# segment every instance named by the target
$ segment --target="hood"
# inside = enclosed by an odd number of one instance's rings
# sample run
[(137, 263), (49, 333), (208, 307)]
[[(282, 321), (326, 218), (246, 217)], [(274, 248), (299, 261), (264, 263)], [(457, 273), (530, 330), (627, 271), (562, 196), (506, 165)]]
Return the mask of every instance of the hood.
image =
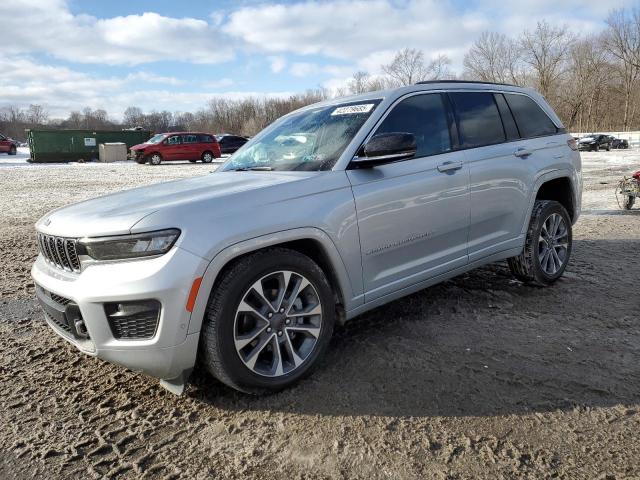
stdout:
[(284, 184), (299, 182), (319, 174), (316, 172), (222, 172), (202, 176), (137, 188), (88, 200), (55, 210), (42, 217), (36, 224), (38, 231), (56, 236), (74, 237), (129, 234), (133, 226), (147, 216), (161, 210), (174, 210), (178, 208), (189, 208), (199, 203), (212, 201), (219, 208), (224, 209), (226, 199), (246, 191), (257, 191)]
[(131, 151), (142, 150), (143, 150), (149, 146), (150, 146), (150, 144), (142, 143), (143, 144), (138, 144), (131, 147), (130, 148)]
[(595, 138), (593, 137), (584, 137), (579, 140), (579, 143), (585, 143), (594, 142), (595, 140)]

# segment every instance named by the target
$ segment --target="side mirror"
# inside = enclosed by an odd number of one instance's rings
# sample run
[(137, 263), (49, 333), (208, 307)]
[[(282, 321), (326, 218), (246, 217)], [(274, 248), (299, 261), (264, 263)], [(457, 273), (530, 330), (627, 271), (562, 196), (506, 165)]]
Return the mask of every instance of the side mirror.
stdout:
[(412, 133), (402, 132), (393, 132), (375, 135), (369, 139), (362, 149), (364, 156), (355, 156), (352, 161), (357, 168), (370, 168), (382, 164), (409, 158), (414, 156), (417, 150), (416, 139)]

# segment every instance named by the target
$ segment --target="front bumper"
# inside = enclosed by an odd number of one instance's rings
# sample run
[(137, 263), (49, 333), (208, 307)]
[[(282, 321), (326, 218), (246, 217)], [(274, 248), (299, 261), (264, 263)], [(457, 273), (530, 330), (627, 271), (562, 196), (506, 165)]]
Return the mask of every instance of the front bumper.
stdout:
[[(164, 380), (176, 379), (195, 365), (199, 332), (188, 333), (191, 314), (186, 309), (186, 304), (194, 278), (202, 276), (208, 264), (207, 260), (176, 247), (164, 255), (150, 259), (88, 265), (80, 274), (62, 271), (52, 266), (39, 255), (30, 272), (39, 289), (70, 300), (79, 310), (89, 338), (81, 338), (62, 328), (60, 322), (55, 322), (50, 314), (45, 315), (46, 321), (56, 333), (85, 353)], [(119, 339), (114, 336), (103, 305), (110, 302), (131, 302), (143, 300), (157, 300), (162, 306), (156, 330), (151, 338), (137, 339)]]

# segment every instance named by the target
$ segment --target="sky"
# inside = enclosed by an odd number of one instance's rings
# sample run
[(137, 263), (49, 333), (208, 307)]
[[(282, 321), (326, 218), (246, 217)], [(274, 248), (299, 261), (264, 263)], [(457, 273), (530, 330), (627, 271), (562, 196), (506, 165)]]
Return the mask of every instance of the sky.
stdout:
[(212, 97), (283, 96), (317, 87), (335, 88), (344, 85), (353, 73), (360, 70), (379, 75), (381, 65), (389, 62), (397, 51), (406, 47), (422, 49), (428, 59), (444, 53), (453, 60), (453, 71), (461, 71), (464, 54), (481, 32), (489, 30), (513, 36), (535, 28), (536, 22), (543, 19), (582, 34), (601, 32), (608, 12), (614, 8), (640, 5), (640, 0), (401, 0), (282, 0), (274, 2), (247, 0), (0, 0), (0, 106), (42, 104), (51, 117), (60, 118), (86, 106), (105, 109), (113, 119), (120, 119), (126, 106), (137, 106), (145, 110), (194, 111), (204, 107)]

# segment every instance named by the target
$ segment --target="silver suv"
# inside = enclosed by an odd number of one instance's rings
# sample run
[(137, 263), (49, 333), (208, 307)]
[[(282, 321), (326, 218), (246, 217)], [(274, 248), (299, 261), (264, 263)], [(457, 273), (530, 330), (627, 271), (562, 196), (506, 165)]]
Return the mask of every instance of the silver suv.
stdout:
[(37, 294), (51, 329), (86, 353), (159, 378), (164, 387), (179, 394), (197, 359), (215, 378), (243, 392), (260, 393), (284, 388), (310, 372), (327, 347), (335, 325), (378, 306), (490, 262), (507, 259), (514, 276), (525, 283), (547, 286), (561, 277), (571, 255), (572, 227), (581, 211), (581, 160), (575, 142), (545, 100), (532, 90), (506, 85), (455, 81), (428, 83), (318, 103), (288, 114), (254, 137), (213, 174), (131, 190), (93, 199), (51, 212), (36, 223), (40, 253), (32, 269)]

